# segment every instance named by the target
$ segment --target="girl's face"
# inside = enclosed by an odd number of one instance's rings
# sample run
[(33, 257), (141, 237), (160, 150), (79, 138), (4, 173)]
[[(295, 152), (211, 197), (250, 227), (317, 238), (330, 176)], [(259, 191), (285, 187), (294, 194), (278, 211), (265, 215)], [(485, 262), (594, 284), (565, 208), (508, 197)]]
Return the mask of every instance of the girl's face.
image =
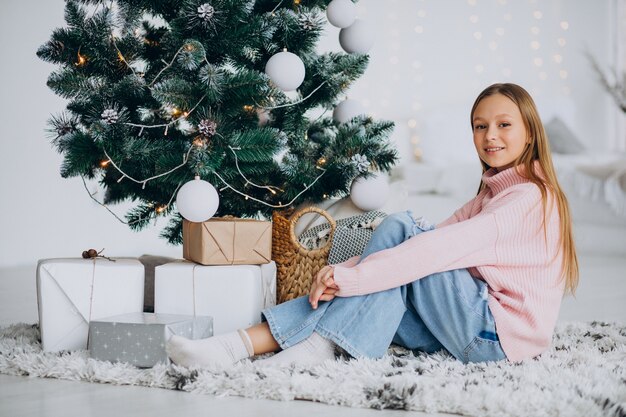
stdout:
[(516, 158), (520, 156), (529, 141), (528, 135), (518, 106), (507, 97), (501, 94), (495, 94), (486, 97), (479, 102), (473, 115), (473, 136), (476, 149), (481, 160), (490, 167), (496, 168), (500, 171), (512, 167)]

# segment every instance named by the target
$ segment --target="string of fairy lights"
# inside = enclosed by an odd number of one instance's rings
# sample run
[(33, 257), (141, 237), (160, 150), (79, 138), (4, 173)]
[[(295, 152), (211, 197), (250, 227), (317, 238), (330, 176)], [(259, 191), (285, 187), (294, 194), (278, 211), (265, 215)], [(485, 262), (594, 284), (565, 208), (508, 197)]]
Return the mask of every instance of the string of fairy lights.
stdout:
[[(271, 204), (242, 192), (228, 182), (217, 172), (213, 172), (225, 186), (220, 191), (229, 189), (245, 198), (273, 208), (285, 208), (291, 205), (304, 193), (309, 189), (323, 176), (326, 171), (322, 166), (326, 163), (326, 158), (319, 158), (316, 168), (322, 172), (309, 184), (303, 184), (304, 188), (287, 203)], [(101, 166), (107, 166), (110, 164), (123, 175), (116, 182), (120, 182), (125, 178), (142, 185), (142, 189), (150, 181), (170, 174), (176, 170), (186, 165), (190, 154), (193, 149), (193, 144), (184, 156), (181, 164), (166, 172), (141, 180), (136, 179), (129, 175), (120, 168), (118, 164), (114, 163), (105, 150), (104, 152), (108, 159), (102, 162)], [(274, 186), (257, 184), (249, 180), (245, 175), (240, 168), (236, 151), (242, 149), (230, 146), (229, 147), (234, 156), (236, 168), (239, 174), (245, 181), (244, 187), (248, 185), (261, 189), (266, 189), (275, 196), (278, 192), (284, 192), (281, 188)], [(116, 214), (105, 204), (101, 202), (94, 197), (97, 192), (91, 192), (88, 188), (84, 176), (81, 176), (83, 184), (91, 199), (109, 211), (116, 219), (125, 224), (130, 225), (146, 220), (143, 216), (133, 221), (129, 222), (122, 219)], [(155, 212), (159, 214), (163, 213), (171, 204), (183, 183), (181, 181), (177, 186), (169, 200), (166, 204), (159, 204), (151, 203), (155, 208)]]
[[(191, 153), (194, 147), (203, 147), (205, 142), (194, 139), (183, 157), (182, 163), (167, 171), (144, 179), (136, 179), (124, 171), (103, 148), (106, 159), (100, 162), (100, 167), (104, 169), (110, 166), (117, 170), (121, 175), (117, 182), (127, 179), (142, 185), (142, 189), (145, 189), (147, 183), (167, 175), (187, 165)], [(272, 204), (252, 196), (238, 189), (225, 179), (217, 172), (212, 173), (225, 185), (220, 191), (229, 189), (245, 198), (273, 208), (284, 208), (291, 205), (323, 176), (326, 171), (323, 166), (326, 162), (326, 158), (321, 158), (317, 163), (316, 168), (322, 172), (308, 184), (304, 183), (301, 191), (289, 201), (284, 203)], [(190, 114), (194, 112), (206, 97), (206, 93), (190, 109), (185, 111), (172, 107), (170, 113), (172, 119), (169, 123), (149, 124), (122, 122), (123, 125), (139, 128), (138, 136), (142, 135), (144, 129), (164, 128), (164, 136), (167, 136), (169, 128), (187, 120)], [(273, 106), (264, 106), (254, 102), (255, 106), (249, 105), (243, 106), (243, 110), (247, 112), (255, 111), (255, 107), (264, 110), (270, 110), (293, 106), (301, 103), (308, 99), (328, 82), (324, 81), (308, 95), (297, 100)], [(284, 191), (279, 187), (271, 185), (259, 185), (249, 180), (244, 174), (240, 168), (236, 151), (240, 149), (229, 146), (235, 159), (235, 165), (239, 175), (246, 181), (244, 185), (266, 190), (273, 195)], [(177, 57), (183, 52), (194, 52), (196, 47), (191, 43), (185, 43), (176, 52), (172, 58), (156, 75), (147, 87), (152, 90), (159, 77), (176, 62)], [(117, 45), (115, 33), (111, 32), (110, 39), (117, 53), (119, 61), (125, 64), (136, 77), (143, 79), (145, 74), (136, 70)], [(91, 199), (108, 210), (116, 219), (125, 224), (130, 225), (145, 220), (144, 216), (128, 223), (116, 214), (104, 203), (95, 198), (96, 192), (91, 192), (88, 188), (85, 178), (81, 176), (83, 184)], [(171, 204), (182, 184), (180, 182), (167, 203), (149, 203), (155, 207), (154, 213), (158, 215), (165, 212)], [(87, 64), (89, 57), (81, 52), (79, 48), (75, 65), (79, 67)], [(140, 30), (134, 30), (135, 36), (141, 36)], [(155, 42), (144, 38), (142, 42), (151, 43)], [(204, 55), (203, 60), (206, 64), (211, 65)], [(271, 13), (273, 14), (283, 1), (281, 1)], [(271, 103), (275, 102), (274, 97), (269, 97)], [(299, 4), (299, 0), (295, 0), (293, 4)]]

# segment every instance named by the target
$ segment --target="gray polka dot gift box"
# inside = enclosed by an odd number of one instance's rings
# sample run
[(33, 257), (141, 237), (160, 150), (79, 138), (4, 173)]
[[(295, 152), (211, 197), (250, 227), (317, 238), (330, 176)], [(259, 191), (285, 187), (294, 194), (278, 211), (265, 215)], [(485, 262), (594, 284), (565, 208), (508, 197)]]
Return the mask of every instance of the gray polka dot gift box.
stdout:
[(166, 341), (173, 335), (177, 335), (192, 339), (199, 339), (213, 336), (213, 317), (167, 314), (139, 313), (129, 313), (91, 321), (89, 329), (89, 350), (91, 357), (95, 359), (116, 362), (126, 362), (142, 368), (151, 367), (159, 363), (168, 363), (169, 361), (165, 348)]

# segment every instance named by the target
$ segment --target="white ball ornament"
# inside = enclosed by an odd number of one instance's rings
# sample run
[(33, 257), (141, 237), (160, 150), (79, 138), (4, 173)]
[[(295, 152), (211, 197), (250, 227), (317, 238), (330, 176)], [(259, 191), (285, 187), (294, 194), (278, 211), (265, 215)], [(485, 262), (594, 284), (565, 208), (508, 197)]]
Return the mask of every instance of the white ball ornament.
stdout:
[(354, 23), (348, 27), (341, 30), (339, 36), (339, 41), (342, 48), (349, 53), (358, 53), (365, 54), (371, 49), (375, 41), (375, 35), (373, 29), (370, 25), (359, 19), (356, 19)]
[(338, 104), (333, 111), (333, 119), (339, 123), (345, 123), (349, 121), (353, 118), (360, 115), (366, 114), (365, 108), (357, 100), (347, 99)]
[(284, 91), (289, 91), (296, 90), (302, 83), (305, 77), (305, 68), (301, 59), (296, 55), (290, 52), (284, 51), (272, 56), (267, 62), (265, 68), (265, 72), (277, 87)]
[(356, 5), (350, 0), (334, 0), (327, 6), (327, 17), (330, 24), (339, 28), (346, 28), (353, 24), (356, 18)]
[(207, 181), (201, 180), (199, 176), (196, 176), (195, 179), (184, 184), (179, 190), (177, 194), (176, 201), (177, 209), (182, 216), (189, 221), (194, 222), (203, 222), (211, 218), (217, 210), (219, 205), (219, 196), (217, 190)]
[(368, 178), (358, 177), (352, 183), (351, 188), (350, 197), (355, 206), (365, 211), (377, 210), (383, 207), (387, 201), (390, 191), (387, 175), (378, 172)]

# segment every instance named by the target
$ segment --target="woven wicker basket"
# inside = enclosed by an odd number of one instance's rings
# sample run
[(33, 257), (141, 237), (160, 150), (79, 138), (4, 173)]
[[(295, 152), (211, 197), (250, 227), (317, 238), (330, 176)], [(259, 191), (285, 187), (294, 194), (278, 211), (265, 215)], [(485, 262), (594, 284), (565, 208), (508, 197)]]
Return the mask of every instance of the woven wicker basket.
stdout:
[[(326, 265), (331, 246), (333, 236), (336, 226), (334, 219), (325, 211), (319, 208), (311, 206), (297, 211), (274, 211), (272, 218), (272, 256), (277, 266), (277, 303), (281, 303), (304, 295), (308, 295), (310, 290), (313, 279), (321, 268)], [(331, 225), (331, 230), (329, 238), (325, 246), (314, 250), (309, 250), (300, 244), (295, 234), (295, 225), (302, 215), (312, 212), (317, 213), (325, 217)]]

